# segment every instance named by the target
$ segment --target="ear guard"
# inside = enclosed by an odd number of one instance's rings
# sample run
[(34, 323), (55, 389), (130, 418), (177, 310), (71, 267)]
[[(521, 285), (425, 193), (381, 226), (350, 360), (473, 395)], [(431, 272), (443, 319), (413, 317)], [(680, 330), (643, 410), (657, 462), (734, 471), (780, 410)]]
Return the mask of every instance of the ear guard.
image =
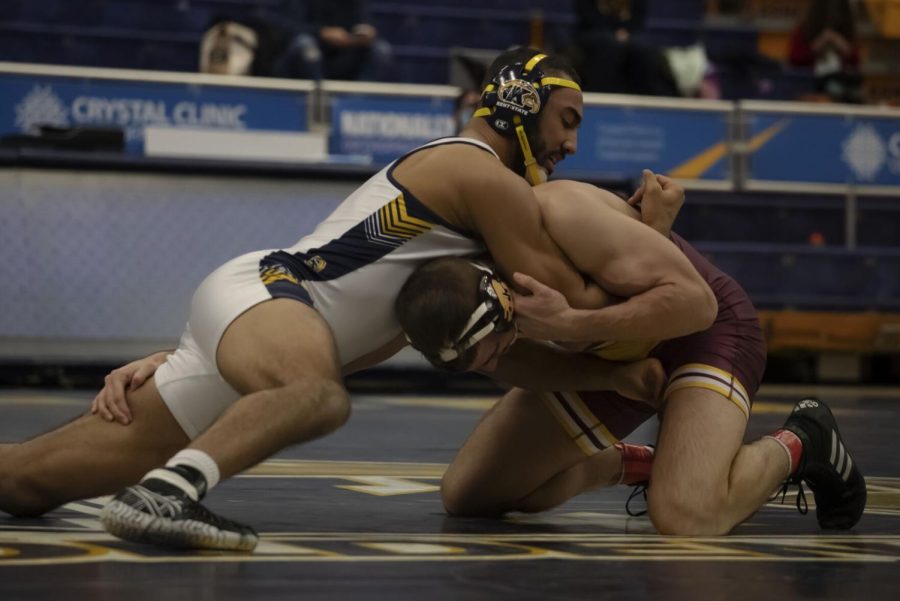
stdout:
[(506, 284), (496, 277), (493, 271), (487, 267), (473, 262), (474, 266), (483, 272), (478, 287), (479, 303), (468, 320), (461, 333), (453, 343), (441, 348), (438, 355), (441, 361), (448, 363), (453, 361), (492, 332), (502, 333), (510, 330), (514, 325), (512, 299), (512, 295)]
[(475, 111), (474, 116), (486, 118), (494, 130), (505, 136), (516, 134), (525, 159), (526, 177), (533, 186), (546, 180), (532, 153), (526, 131), (534, 128), (540, 113), (547, 102), (553, 87), (566, 87), (580, 91), (580, 86), (575, 82), (565, 78), (545, 76), (537, 65), (548, 56), (544, 54), (537, 54), (524, 64), (518, 63), (501, 68), (482, 92), (482, 107)]

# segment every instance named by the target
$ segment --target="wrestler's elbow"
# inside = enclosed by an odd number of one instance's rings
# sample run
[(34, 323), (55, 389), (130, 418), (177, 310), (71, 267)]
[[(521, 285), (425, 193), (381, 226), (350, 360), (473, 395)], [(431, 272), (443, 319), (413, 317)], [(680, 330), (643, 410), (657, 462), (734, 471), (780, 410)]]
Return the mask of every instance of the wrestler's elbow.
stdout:
[(718, 300), (706, 281), (698, 283), (694, 288), (693, 297), (691, 304), (694, 316), (696, 320), (697, 331), (702, 331), (711, 327), (717, 318), (718, 312)]
[(675, 283), (672, 287), (668, 288), (665, 296), (661, 296), (659, 305), (664, 307), (668, 304), (671, 319), (669, 323), (675, 324), (675, 331), (669, 332), (670, 337), (681, 337), (706, 330), (714, 323), (718, 313), (718, 306), (716, 298), (707, 284), (703, 281), (685, 279)]
[(598, 285), (592, 282), (587, 282), (579, 278), (572, 282), (572, 285), (566, 290), (561, 291), (568, 301), (570, 306), (577, 309), (600, 309), (613, 304), (613, 300), (611, 296)]

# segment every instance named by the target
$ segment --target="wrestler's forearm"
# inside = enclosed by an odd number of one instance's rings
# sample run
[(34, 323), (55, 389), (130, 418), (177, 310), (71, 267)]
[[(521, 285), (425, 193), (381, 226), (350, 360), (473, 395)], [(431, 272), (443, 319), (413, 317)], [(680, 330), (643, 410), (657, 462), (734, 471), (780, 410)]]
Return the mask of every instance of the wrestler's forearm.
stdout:
[(564, 390), (614, 390), (617, 381), (618, 370), (622, 364), (601, 359), (593, 355), (581, 353), (571, 353), (555, 349), (533, 341), (520, 340), (501, 358), (495, 371), (485, 374), (505, 384), (537, 392), (546, 392)]
[(570, 309), (566, 316), (567, 325), (559, 339), (564, 341), (585, 342), (603, 340), (629, 341), (642, 340), (664, 340), (688, 335), (709, 328), (715, 320), (717, 313), (717, 300), (707, 285), (690, 285), (684, 286), (671, 284), (659, 286), (618, 304), (595, 310)]

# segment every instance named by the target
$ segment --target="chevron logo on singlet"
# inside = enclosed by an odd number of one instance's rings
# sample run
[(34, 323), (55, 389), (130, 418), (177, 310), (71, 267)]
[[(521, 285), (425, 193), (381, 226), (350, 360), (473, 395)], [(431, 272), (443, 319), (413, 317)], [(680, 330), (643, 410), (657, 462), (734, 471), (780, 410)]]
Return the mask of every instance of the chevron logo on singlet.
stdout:
[(430, 230), (435, 225), (427, 221), (409, 215), (403, 195), (402, 193), (394, 199), (380, 208), (377, 212), (373, 213), (365, 222), (366, 239), (374, 243), (396, 248), (411, 239)]

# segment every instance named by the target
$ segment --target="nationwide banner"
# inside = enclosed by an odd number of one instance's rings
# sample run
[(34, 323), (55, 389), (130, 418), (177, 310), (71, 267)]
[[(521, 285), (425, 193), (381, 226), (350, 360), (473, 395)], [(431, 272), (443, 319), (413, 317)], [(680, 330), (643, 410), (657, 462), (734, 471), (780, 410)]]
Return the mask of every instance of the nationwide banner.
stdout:
[(335, 155), (358, 156), (376, 165), (384, 165), (422, 144), (437, 138), (451, 136), (457, 131), (453, 116), (453, 99), (428, 96), (418, 97), (395, 97), (379, 95), (334, 95), (330, 101), (332, 130), (330, 144), (330, 152)]
[(37, 133), (42, 125), (65, 127), (89, 126), (122, 128), (126, 136), (126, 148), (129, 153), (143, 153), (144, 129), (149, 126), (208, 128), (227, 130), (273, 130), (285, 132), (307, 132), (308, 92), (303, 91), (156, 81), (152, 82), (71, 76), (33, 75), (0, 72), (0, 135)]

